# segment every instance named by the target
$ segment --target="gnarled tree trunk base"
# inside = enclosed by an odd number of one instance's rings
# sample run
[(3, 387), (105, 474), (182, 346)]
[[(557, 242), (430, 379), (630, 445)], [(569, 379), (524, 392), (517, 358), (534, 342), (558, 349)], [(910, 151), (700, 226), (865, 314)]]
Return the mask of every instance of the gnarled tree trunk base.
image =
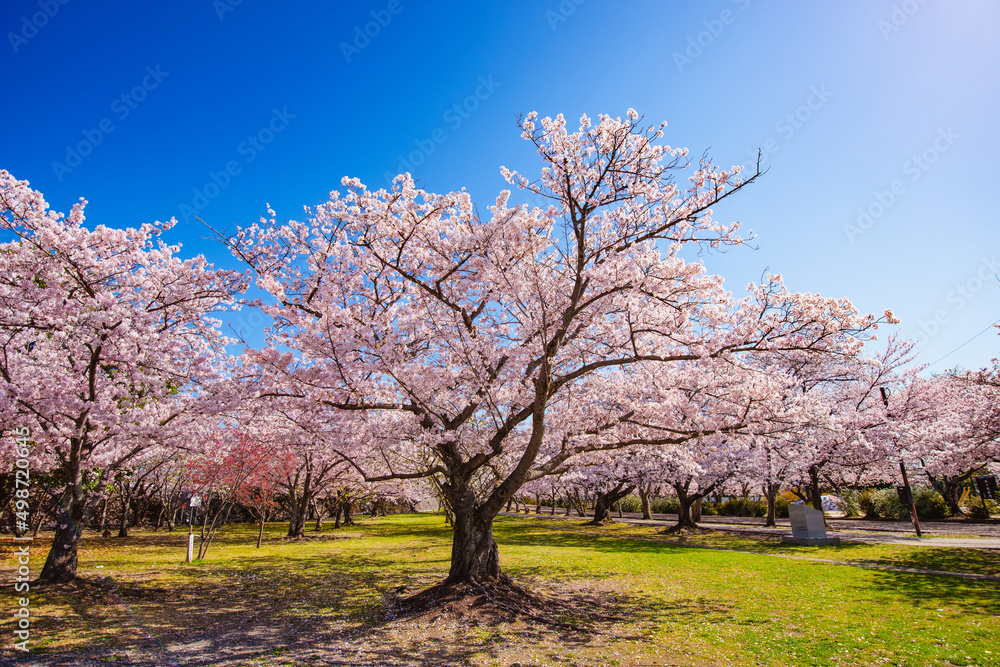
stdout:
[(679, 523), (664, 529), (659, 534), (679, 536), (702, 534), (709, 534), (714, 532), (711, 528), (704, 528), (697, 525), (683, 525)]
[[(503, 575), (496, 581), (486, 583), (466, 582), (451, 583), (447, 581), (406, 597), (395, 597), (407, 592), (406, 587), (396, 588), (393, 595), (387, 596), (383, 616), (384, 621), (425, 617), (429, 623), (445, 618), (471, 624), (491, 624), (521, 620), (530, 620), (549, 626), (588, 633), (593, 629), (562, 622), (554, 617), (561, 615), (576, 615), (580, 611), (576, 606), (532, 593), (511, 581), (508, 577)], [(601, 619), (599, 614), (594, 617), (599, 620), (611, 620)]]

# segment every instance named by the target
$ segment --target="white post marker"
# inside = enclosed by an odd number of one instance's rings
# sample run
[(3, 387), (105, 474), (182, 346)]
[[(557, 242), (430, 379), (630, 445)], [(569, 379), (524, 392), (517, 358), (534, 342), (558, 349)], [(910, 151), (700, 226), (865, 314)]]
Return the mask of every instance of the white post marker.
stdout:
[(193, 532), (189, 532), (189, 537), (187, 551), (187, 563), (191, 563), (193, 560), (194, 536)]

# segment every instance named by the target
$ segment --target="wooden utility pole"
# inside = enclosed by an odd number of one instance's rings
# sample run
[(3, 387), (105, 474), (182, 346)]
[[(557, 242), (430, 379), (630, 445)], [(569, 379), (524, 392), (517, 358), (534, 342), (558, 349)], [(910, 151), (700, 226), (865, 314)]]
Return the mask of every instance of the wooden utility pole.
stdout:
[[(901, 457), (899, 465), (904, 484), (899, 494), (901, 503), (902, 501), (905, 505), (908, 501), (911, 516), (917, 537), (922, 537), (919, 521), (913, 496), (912, 489), (909, 483), (907, 474), (903, 459)], [(880, 392), (883, 403), (887, 410), (886, 417), (892, 417), (888, 412), (889, 402), (889, 390), (885, 387), (880, 387)]]
[(903, 460), (901, 458), (900, 463), (900, 468), (909, 503), (910, 511), (913, 523), (917, 537), (922, 537), (919, 521), (912, 492)]

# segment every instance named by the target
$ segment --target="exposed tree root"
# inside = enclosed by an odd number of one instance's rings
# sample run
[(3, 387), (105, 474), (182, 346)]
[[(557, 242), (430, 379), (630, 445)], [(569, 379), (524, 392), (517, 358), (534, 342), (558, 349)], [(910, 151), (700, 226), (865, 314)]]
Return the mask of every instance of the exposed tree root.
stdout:
[[(354, 539), (352, 536), (340, 534), (317, 533), (313, 532), (296, 537), (284, 536), (278, 539), (282, 542), (310, 542), (312, 541), (321, 542)], [(270, 541), (265, 538), (264, 542)]]
[(677, 525), (675, 525), (658, 532), (660, 534), (680, 536), (709, 534), (715, 532), (711, 529), (697, 526), (692, 527)]
[(609, 517), (600, 520), (596, 519), (596, 518), (581, 525), (590, 526), (602, 526), (614, 524), (614, 520), (609, 516)]
[[(533, 593), (514, 583), (506, 575), (494, 582), (444, 582), (407, 597), (396, 597), (407, 590), (403, 587), (396, 588), (386, 603), (385, 621), (406, 617), (428, 616), (431, 623), (441, 618), (457, 618), (474, 624), (532, 620), (550, 627), (584, 633), (594, 633), (594, 628), (559, 620), (560, 616), (579, 617), (581, 610), (578, 605)], [(599, 613), (588, 614), (588, 619), (602, 622), (618, 620)]]

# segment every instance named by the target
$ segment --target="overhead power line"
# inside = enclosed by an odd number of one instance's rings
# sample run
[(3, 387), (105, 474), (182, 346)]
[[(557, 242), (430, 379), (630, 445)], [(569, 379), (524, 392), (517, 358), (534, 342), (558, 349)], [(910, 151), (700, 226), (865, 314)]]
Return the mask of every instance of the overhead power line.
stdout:
[(938, 359), (929, 365), (928, 368), (933, 366), (944, 360), (946, 358), (977, 338), (998, 324), (1000, 324), (1000, 319), (992, 323), (963, 343), (954, 349)]

